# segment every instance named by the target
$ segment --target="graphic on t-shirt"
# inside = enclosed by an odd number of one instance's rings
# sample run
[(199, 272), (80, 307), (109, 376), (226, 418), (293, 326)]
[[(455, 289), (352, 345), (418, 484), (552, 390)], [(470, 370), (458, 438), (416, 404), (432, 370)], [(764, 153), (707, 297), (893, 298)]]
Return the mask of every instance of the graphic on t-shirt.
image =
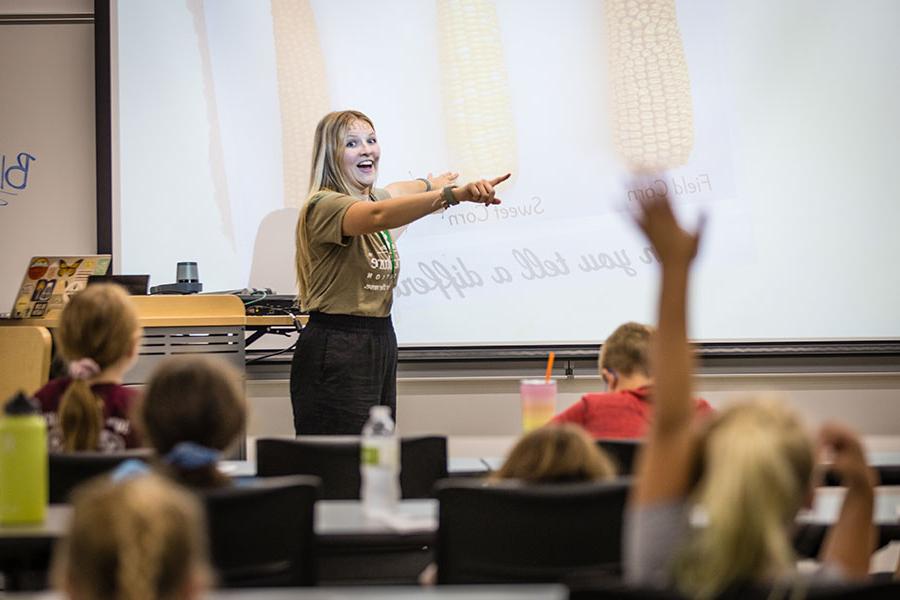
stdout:
[[(119, 417), (109, 417), (104, 422), (104, 428), (101, 429), (96, 450), (103, 452), (113, 452), (122, 451), (127, 448), (126, 437), (130, 432), (131, 426), (129, 420)], [(61, 452), (65, 451), (63, 431), (59, 422), (58, 414), (54, 412), (45, 412), (44, 417), (48, 425), (47, 444), (50, 452)]]
[(393, 289), (399, 272), (399, 257), (395, 250), (390, 232), (378, 232), (375, 236), (378, 242), (370, 244), (366, 253), (369, 267), (363, 286), (366, 291), (385, 292)]

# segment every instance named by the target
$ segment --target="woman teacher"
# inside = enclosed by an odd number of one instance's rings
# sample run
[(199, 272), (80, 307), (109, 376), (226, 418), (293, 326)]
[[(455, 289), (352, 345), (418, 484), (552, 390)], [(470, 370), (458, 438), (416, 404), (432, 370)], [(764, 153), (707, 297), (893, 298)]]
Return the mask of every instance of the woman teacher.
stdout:
[(394, 287), (399, 277), (400, 259), (391, 230), (408, 224), (434, 212), (465, 201), (489, 205), (499, 203), (493, 187), (509, 178), (509, 174), (490, 180), (481, 180), (454, 187), (455, 174), (392, 184), (385, 189), (375, 188), (380, 151), (372, 120), (357, 111), (331, 112), (320, 120), (315, 132), (310, 193), (300, 211), (296, 233), (296, 268), (301, 308), (310, 314), (293, 357), (290, 386), (296, 434), (358, 434), (367, 418), (370, 406), (381, 404), (396, 408), (397, 345), (390, 315)]

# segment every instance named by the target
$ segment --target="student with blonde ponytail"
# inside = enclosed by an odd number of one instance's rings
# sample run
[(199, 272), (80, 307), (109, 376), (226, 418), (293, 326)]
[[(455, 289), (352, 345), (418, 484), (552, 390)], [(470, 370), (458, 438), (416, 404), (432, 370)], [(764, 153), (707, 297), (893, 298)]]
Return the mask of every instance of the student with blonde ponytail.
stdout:
[(98, 284), (89, 287), (72, 297), (64, 309), (55, 336), (58, 350), (68, 366), (68, 376), (51, 380), (36, 393), (49, 427), (48, 443), (51, 451), (115, 451), (139, 446), (139, 440), (132, 427), (130, 416), (138, 392), (122, 385), (124, 375), (136, 360), (140, 343), (141, 331), (136, 313), (122, 287), (110, 284)]
[(156, 475), (145, 474), (117, 482), (106, 478), (90, 482), (75, 492), (69, 534), (58, 545), (54, 561), (55, 586), (70, 600), (189, 600), (201, 597), (211, 582), (202, 509), (196, 498)]
[[(790, 533), (797, 511), (812, 501), (815, 443), (794, 414), (774, 398), (759, 398), (734, 405), (702, 425), (695, 422), (691, 389), (692, 367), (686, 332), (686, 302), (689, 269), (698, 247), (701, 232), (689, 233), (678, 225), (667, 198), (661, 197), (642, 202), (638, 223), (660, 257), (662, 273), (658, 332), (652, 358), (657, 366), (655, 408), (626, 515), (624, 558), (626, 577), (633, 584), (674, 587), (690, 598), (711, 598), (744, 585), (802, 588), (807, 585), (825, 585), (866, 578), (874, 539), (872, 520), (874, 475), (866, 464), (858, 436), (838, 424), (823, 426), (817, 439), (821, 448), (831, 453), (833, 464), (848, 489), (838, 521), (830, 529), (821, 554), (822, 568), (802, 582), (796, 572)], [(703, 524), (694, 532), (688, 516), (697, 507)]]

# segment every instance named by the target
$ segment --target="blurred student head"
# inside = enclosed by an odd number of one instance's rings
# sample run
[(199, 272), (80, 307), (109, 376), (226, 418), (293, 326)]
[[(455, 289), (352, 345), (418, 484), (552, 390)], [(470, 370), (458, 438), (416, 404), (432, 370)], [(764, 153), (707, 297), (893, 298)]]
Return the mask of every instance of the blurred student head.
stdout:
[(145, 438), (169, 467), (176, 479), (190, 486), (211, 487), (228, 483), (228, 478), (220, 474), (216, 466), (220, 453), (229, 448), (244, 429), (246, 421), (246, 404), (244, 395), (239, 385), (240, 377), (236, 370), (226, 363), (213, 358), (197, 356), (182, 356), (166, 359), (154, 372), (148, 381), (138, 419)]
[(211, 580), (202, 509), (195, 498), (161, 477), (149, 474), (116, 482), (106, 478), (92, 481), (76, 491), (73, 500), (73, 512), (69, 534), (60, 544), (56, 552), (54, 574), (56, 586), (71, 600), (186, 600), (201, 597)]
[(708, 524), (694, 536), (676, 563), (675, 574), (681, 588), (691, 594), (703, 595), (706, 589), (721, 589), (728, 582), (749, 580), (793, 570), (795, 557), (788, 529), (800, 509), (811, 502), (813, 491), (814, 444), (811, 436), (795, 413), (777, 398), (761, 397), (731, 406), (709, 421), (701, 442), (699, 480), (694, 490), (695, 499), (708, 519)]
[(502, 467), (492, 475), (494, 479), (517, 479), (531, 483), (553, 483), (589, 481), (610, 479), (616, 476), (614, 464), (580, 426), (569, 424), (560, 425), (545, 425), (523, 436), (512, 449)]

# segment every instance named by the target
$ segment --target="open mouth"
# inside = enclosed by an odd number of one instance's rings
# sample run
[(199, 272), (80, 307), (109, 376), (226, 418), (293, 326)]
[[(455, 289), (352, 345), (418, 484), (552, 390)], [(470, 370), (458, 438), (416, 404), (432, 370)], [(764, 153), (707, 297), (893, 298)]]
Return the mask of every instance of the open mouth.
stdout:
[(374, 172), (375, 166), (373, 161), (368, 159), (359, 162), (356, 166), (358, 169), (364, 173), (370, 173)]

